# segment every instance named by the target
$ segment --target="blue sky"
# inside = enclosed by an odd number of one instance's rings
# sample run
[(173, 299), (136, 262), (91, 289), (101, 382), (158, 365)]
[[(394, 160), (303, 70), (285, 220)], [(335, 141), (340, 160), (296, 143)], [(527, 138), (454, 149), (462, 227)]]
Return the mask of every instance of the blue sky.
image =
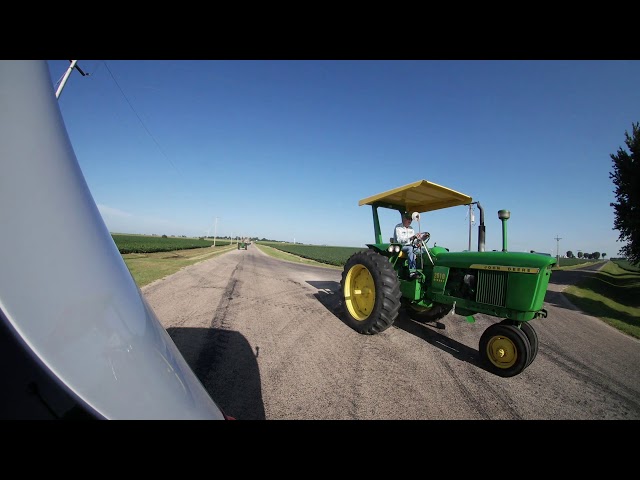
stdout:
[[(89, 77), (73, 71), (60, 96), (59, 105), (75, 154), (106, 224), (112, 232), (198, 236), (247, 236), (320, 245), (360, 247), (374, 241), (371, 207), (358, 205), (359, 200), (419, 180), (428, 180), (469, 195), (485, 209), (486, 249), (502, 249), (499, 209), (509, 209), (508, 244), (509, 251), (600, 252), (614, 258), (623, 245), (613, 229), (615, 188), (609, 177), (613, 164), (610, 155), (625, 147), (625, 135), (640, 118), (640, 60), (550, 60), (334, 60), (78, 60), (78, 65)], [(431, 242), (456, 251), (469, 248), (469, 209), (461, 206), (421, 215), (420, 228), (431, 233)], [(48, 60), (54, 91), (69, 65), (69, 60)], [(398, 213), (380, 209), (382, 228), (387, 237), (400, 220)], [(475, 210), (471, 249), (476, 251), (479, 211)]]

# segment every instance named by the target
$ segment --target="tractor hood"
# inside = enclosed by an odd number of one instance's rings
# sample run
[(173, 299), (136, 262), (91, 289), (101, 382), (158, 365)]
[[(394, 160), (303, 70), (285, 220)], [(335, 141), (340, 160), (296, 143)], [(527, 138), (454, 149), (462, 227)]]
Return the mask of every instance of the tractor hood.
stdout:
[(556, 263), (556, 258), (534, 253), (493, 251), (495, 252), (444, 252), (438, 253), (436, 264), (450, 267), (483, 269), (494, 270), (515, 271), (519, 268), (532, 269), (538, 269), (542, 270)]

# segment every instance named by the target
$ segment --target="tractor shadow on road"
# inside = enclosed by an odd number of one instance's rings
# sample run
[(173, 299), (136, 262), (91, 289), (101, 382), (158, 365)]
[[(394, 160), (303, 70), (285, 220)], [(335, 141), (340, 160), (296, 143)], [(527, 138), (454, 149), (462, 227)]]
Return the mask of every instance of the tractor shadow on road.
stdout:
[(239, 420), (262, 420), (266, 419), (262, 394), (260, 374), (257, 359), (259, 351), (254, 352), (246, 338), (238, 332), (212, 328), (168, 328), (167, 332), (186, 361), (209, 395), (225, 413)]
[[(445, 323), (440, 321), (424, 323), (417, 322), (409, 318), (402, 308), (393, 326), (419, 338), (460, 360), (468, 363), (483, 370), (487, 370), (481, 363), (478, 350), (469, 347), (442, 334), (437, 331), (445, 328)], [(313, 295), (326, 309), (347, 325), (341, 299), (339, 283), (334, 281), (308, 281), (307, 283), (319, 290)]]
[(318, 290), (313, 296), (329, 311), (344, 322), (342, 315), (342, 308), (340, 294), (340, 286), (339, 282), (331, 281), (307, 281), (307, 283)]
[(393, 325), (398, 328), (421, 339), (458, 359), (483, 370), (488, 371), (484, 366), (480, 360), (479, 351), (440, 333), (436, 330), (442, 330), (446, 328), (445, 322), (450, 321), (461, 321), (459, 320), (448, 320), (445, 316), (444, 322), (440, 321), (421, 323), (412, 319), (401, 309), (400, 313), (395, 321)]
[(570, 310), (578, 310), (580, 309), (571, 303), (571, 302), (564, 293), (555, 291), (548, 290), (545, 297), (544, 302), (559, 308), (562, 308)]

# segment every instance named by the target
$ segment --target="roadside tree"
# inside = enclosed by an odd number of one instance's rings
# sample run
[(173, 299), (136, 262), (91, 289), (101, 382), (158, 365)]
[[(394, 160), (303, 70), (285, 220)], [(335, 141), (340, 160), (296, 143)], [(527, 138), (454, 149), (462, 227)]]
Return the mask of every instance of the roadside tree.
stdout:
[(634, 265), (640, 265), (640, 136), (640, 123), (633, 123), (632, 128), (632, 135), (625, 131), (625, 142), (630, 152), (619, 148), (616, 154), (610, 154), (613, 161), (613, 170), (609, 175), (616, 187), (615, 192), (617, 202), (609, 203), (614, 209), (615, 220), (613, 229), (619, 231), (618, 241), (627, 242), (618, 252), (627, 258), (628, 262)]

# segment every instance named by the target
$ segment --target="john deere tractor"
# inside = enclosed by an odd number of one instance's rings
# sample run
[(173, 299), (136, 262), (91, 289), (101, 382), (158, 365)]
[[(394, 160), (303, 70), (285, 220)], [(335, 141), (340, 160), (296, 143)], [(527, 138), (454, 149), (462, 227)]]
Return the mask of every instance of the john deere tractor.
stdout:
[[(502, 377), (511, 377), (520, 373), (532, 363), (538, 353), (538, 338), (530, 320), (548, 317), (543, 304), (555, 258), (537, 253), (508, 252), (506, 223), (510, 216), (509, 210), (500, 210), (497, 215), (502, 222), (502, 251), (485, 251), (485, 236), (484, 213), (480, 204), (467, 195), (425, 180), (421, 180), (362, 200), (358, 204), (372, 206), (375, 242), (367, 245), (368, 249), (353, 254), (346, 263), (341, 278), (341, 289), (347, 324), (361, 334), (377, 334), (392, 326), (402, 309), (414, 320), (425, 323), (437, 321), (448, 315), (459, 315), (474, 323), (473, 315), (479, 313), (501, 319), (484, 330), (479, 341), (479, 354), (483, 363), (490, 372)], [(393, 209), (401, 213), (412, 212), (412, 219), (420, 221), (421, 213), (452, 207), (472, 204), (478, 207), (480, 214), (478, 230), (478, 251), (451, 252), (443, 246), (428, 247), (430, 233), (418, 231), (412, 239), (411, 247), (416, 255), (417, 275), (411, 275), (408, 266), (407, 254), (393, 238), (383, 241), (378, 212), (379, 208)]]

